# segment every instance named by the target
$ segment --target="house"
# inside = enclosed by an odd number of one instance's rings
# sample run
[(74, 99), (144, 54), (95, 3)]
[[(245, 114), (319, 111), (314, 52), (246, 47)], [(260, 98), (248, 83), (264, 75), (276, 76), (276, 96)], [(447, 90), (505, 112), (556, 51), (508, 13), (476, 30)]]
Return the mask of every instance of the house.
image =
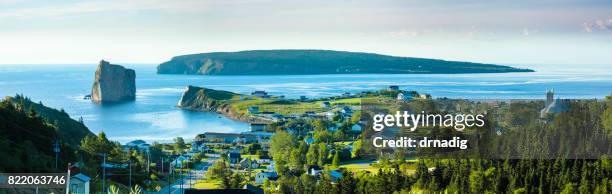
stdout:
[(431, 99), (432, 98), (431, 95), (427, 94), (419, 94), (419, 98), (424, 99)]
[(344, 106), (341, 110), (340, 112), (344, 114), (346, 116), (351, 116), (352, 114), (353, 113), (351, 108), (347, 106)]
[(395, 85), (391, 85), (390, 87), (389, 85), (389, 90), (395, 91), (399, 91), (399, 86)]
[(275, 162), (273, 161), (270, 162), (270, 163), (266, 168), (267, 171), (272, 172), (276, 172), (275, 166)]
[(330, 111), (328, 112), (326, 112), (325, 115), (327, 118), (327, 119), (331, 120), (336, 116), (336, 112)]
[(300, 98), (300, 101), (306, 101), (308, 98), (305, 96), (300, 96), (299, 100)]
[(217, 143), (231, 143), (239, 139), (238, 141), (242, 141), (251, 142), (257, 141), (258, 139), (257, 135), (246, 133), (236, 134), (238, 133), (228, 133), (208, 132), (203, 133), (205, 134), (201, 134), (195, 137), (200, 137), (198, 141), (204, 143), (202, 142)]
[(90, 182), (91, 178), (81, 173), (80, 173), (70, 177), (70, 185), (69, 189), (70, 193), (77, 194), (89, 194), (90, 192)]
[(264, 131), (267, 125), (268, 124), (262, 123), (251, 123), (250, 126), (250, 131), (253, 132)]
[(305, 111), (304, 114), (306, 117), (315, 117), (316, 115), (317, 114), (313, 111)]
[(357, 124), (355, 124), (351, 127), (351, 131), (356, 132), (361, 132), (362, 130), (362, 129), (361, 125)]
[(328, 172), (328, 173), (330, 177), (332, 182), (336, 182), (340, 180), (342, 177), (343, 176), (342, 173), (336, 170), (331, 170), (329, 171)]
[(400, 92), (399, 94), (398, 92), (397, 99), (399, 101), (409, 101), (413, 99), (413, 97), (410, 93), (404, 92)]
[(269, 164), (273, 161), (270, 159), (264, 158), (266, 159), (258, 159), (257, 162), (261, 164)]
[(149, 151), (149, 149), (150, 145), (148, 144), (143, 140), (135, 140), (127, 143), (123, 146), (125, 150), (130, 150), (130, 149), (134, 150), (143, 151)]
[(251, 114), (258, 114), (259, 112), (259, 107), (257, 106), (252, 106), (247, 108), (247, 112)]
[(240, 169), (255, 169), (259, 167), (259, 163), (258, 165), (257, 161), (249, 159), (250, 158), (245, 158), (241, 160), (238, 165), (239, 165)]
[(268, 98), (270, 97), (266, 91), (261, 90), (259, 91), (255, 91), (251, 93), (251, 95), (262, 98)]
[(188, 162), (189, 161), (189, 157), (182, 155), (180, 156), (178, 156), (175, 160), (174, 159), (171, 163), (173, 167), (178, 168), (183, 168), (184, 163)]
[(330, 108), (331, 106), (330, 102), (326, 101), (323, 101), (321, 104), (322, 107), (325, 108)]
[(198, 143), (197, 141), (193, 141), (192, 144), (191, 148), (191, 152), (197, 153), (200, 152), (207, 152), (209, 149), (206, 145), (202, 143)]
[(346, 92), (342, 94), (342, 97), (351, 97), (351, 93), (347, 92)]
[(318, 165), (311, 165), (313, 166), (309, 166), (308, 169), (307, 173), (312, 176), (316, 176), (320, 175), (323, 171)]
[(309, 145), (313, 143), (314, 143), (314, 138), (312, 137), (307, 137), (309, 138), (305, 138), (304, 140), (307, 145)]
[(241, 158), (241, 154), (238, 152), (230, 152), (228, 153), (228, 157), (230, 164), (230, 165), (237, 164), (239, 163)]
[(275, 172), (260, 172), (256, 174), (255, 180), (256, 184), (263, 184), (266, 179), (272, 180), (276, 180), (278, 177), (277, 173)]

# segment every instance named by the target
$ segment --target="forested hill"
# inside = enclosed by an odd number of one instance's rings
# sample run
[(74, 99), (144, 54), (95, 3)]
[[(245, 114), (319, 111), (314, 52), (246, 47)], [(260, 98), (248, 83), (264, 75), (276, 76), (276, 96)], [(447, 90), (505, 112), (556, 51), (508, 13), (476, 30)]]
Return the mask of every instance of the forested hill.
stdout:
[(174, 57), (169, 61), (158, 65), (157, 74), (191, 74), (214, 75), (299, 75), (322, 74), (446, 74), (471, 73), (495, 73), (518, 72), (533, 72), (529, 69), (522, 69), (499, 65), (429, 59), (422, 58), (400, 57), (368, 53), (322, 50), (250, 50), (252, 51), (229, 52), (216, 52), (186, 55)]
[[(91, 134), (87, 128), (71, 128), (77, 124), (67, 122), (67, 113), (59, 114), (59, 111), (45, 107), (37, 103), (33, 103), (27, 99), (20, 96), (15, 97), (7, 97), (3, 100), (0, 100), (0, 172), (16, 172), (25, 173), (34, 172), (39, 173), (52, 172), (55, 166), (55, 154), (53, 148), (56, 142), (60, 142), (60, 152), (58, 164), (64, 164), (75, 160), (75, 151), (78, 144), (72, 144), (80, 140), (82, 133)], [(51, 119), (53, 123), (47, 122)], [(36, 110), (41, 110), (40, 113)]]
[(27, 111), (30, 109), (32, 109), (47, 123), (54, 126), (59, 137), (63, 141), (76, 148), (80, 143), (83, 138), (88, 135), (94, 135), (84, 124), (71, 118), (63, 109), (59, 110), (52, 108), (44, 106), (41, 102), (37, 103), (33, 102), (28, 98), (20, 95), (16, 95), (15, 97), (6, 97), (17, 106), (22, 106)]

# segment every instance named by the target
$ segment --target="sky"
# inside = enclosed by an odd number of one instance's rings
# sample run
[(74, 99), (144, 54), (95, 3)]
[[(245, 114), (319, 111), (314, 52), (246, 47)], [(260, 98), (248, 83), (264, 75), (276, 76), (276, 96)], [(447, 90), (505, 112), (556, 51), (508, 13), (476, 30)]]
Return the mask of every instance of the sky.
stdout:
[(503, 64), (608, 64), (612, 65), (612, 0), (515, 0), (511, 1), (491, 0), (350, 0), (311, 0), (307, 1), (235, 0), (231, 1), (185, 0), (136, 0), (72, 1), (58, 0), (50, 1), (0, 0), (0, 64), (95, 64), (102, 58), (116, 64), (129, 63), (159, 64), (177, 55), (207, 52), (269, 49), (321, 49), (368, 52), (392, 55)]

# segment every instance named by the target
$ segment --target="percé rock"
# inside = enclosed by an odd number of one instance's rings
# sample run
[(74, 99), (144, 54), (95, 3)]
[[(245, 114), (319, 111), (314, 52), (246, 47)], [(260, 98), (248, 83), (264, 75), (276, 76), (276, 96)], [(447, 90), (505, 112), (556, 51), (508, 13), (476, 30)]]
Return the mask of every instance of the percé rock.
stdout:
[(516, 68), (500, 65), (418, 58), (392, 56), (369, 53), (352, 52), (325, 50), (250, 50), (252, 51), (229, 52), (216, 52), (186, 55), (173, 57), (171, 60), (158, 65), (157, 74), (189, 74), (212, 75), (303, 75), (326, 74), (446, 74), (469, 73), (495, 73), (518, 72), (530, 72), (534, 70)]
[(91, 97), (92, 101), (99, 103), (117, 102), (135, 100), (136, 89), (135, 82), (135, 70), (124, 68), (123, 66), (111, 64), (109, 62), (102, 60), (99, 64), (95, 74), (95, 79), (93, 84)]

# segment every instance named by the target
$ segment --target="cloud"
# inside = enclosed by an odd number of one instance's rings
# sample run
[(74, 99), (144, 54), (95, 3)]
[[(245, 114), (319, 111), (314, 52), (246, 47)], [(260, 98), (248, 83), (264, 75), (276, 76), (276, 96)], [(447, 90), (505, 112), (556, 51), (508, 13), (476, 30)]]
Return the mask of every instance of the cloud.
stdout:
[(523, 28), (523, 32), (521, 33), (525, 36), (528, 36), (533, 35), (539, 32), (539, 31), (540, 30), (536, 29)]
[(586, 22), (583, 23), (583, 30), (588, 33), (591, 33), (597, 31), (604, 31), (612, 29), (612, 18), (608, 19), (599, 19), (594, 21)]
[(44, 6), (28, 6), (24, 8), (20, 8), (12, 9), (8, 8), (0, 9), (0, 19), (5, 18), (22, 18), (51, 17), (83, 14), (105, 12), (120, 12), (143, 11), (153, 10), (171, 12), (192, 12), (203, 11), (209, 9), (213, 9), (216, 7), (231, 7), (234, 5), (239, 5), (243, 1), (233, 1), (229, 2), (223, 1), (205, 1), (191, 0), (179, 1), (157, 0), (135, 0), (129, 1), (109, 0), (107, 1), (82, 1), (70, 3), (48, 5)]

